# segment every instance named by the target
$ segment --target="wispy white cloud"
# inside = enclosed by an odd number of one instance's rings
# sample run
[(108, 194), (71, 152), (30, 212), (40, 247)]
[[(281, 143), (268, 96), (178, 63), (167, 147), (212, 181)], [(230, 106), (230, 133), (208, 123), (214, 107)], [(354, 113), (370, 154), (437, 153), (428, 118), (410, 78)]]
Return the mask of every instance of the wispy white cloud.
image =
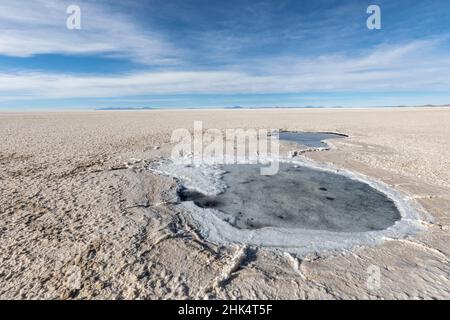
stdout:
[(177, 54), (176, 49), (160, 34), (147, 29), (140, 28), (130, 17), (111, 11), (102, 1), (95, 2), (91, 1), (77, 0), (75, 3), (81, 7), (82, 21), (82, 30), (67, 30), (66, 25), (67, 14), (65, 9), (74, 2), (61, 0), (1, 0), (0, 6), (0, 55), (23, 57), (28, 57), (39, 54), (99, 54), (116, 57), (122, 57), (146, 64), (166, 64), (175, 62)]
[(363, 91), (435, 90), (450, 90), (450, 58), (439, 54), (435, 47), (440, 45), (438, 41), (416, 41), (404, 45), (392, 46), (381, 46), (363, 55), (352, 57), (329, 55), (304, 60), (286, 57), (271, 61), (255, 61), (251, 67), (237, 65), (212, 71), (181, 71), (141, 72), (130, 74), (107, 76), (89, 76), (58, 74), (34, 73), (27, 72), (10, 74), (0, 73), (0, 93), (15, 99), (28, 98), (84, 98), (119, 97), (158, 94), (201, 93), (282, 93), (350, 91), (354, 92)]

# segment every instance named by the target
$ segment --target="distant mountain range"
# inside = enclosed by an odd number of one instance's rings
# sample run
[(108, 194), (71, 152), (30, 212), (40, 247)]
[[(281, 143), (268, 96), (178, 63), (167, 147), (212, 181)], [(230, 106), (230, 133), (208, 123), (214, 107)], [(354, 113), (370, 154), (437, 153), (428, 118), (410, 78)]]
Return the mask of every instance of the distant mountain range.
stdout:
[(97, 108), (94, 110), (154, 110), (159, 108), (149, 107), (105, 107), (103, 108)]
[[(294, 107), (276, 106), (254, 107), (231, 106), (229, 107), (214, 107), (210, 108), (206, 107), (182, 107), (178, 108), (156, 107), (111, 107), (97, 108), (94, 110), (105, 111), (133, 110), (156, 110), (179, 109), (315, 109), (330, 108), (334, 109), (345, 108), (350, 108), (352, 107), (338, 106), (302, 106)], [(385, 106), (363, 107), (360, 108), (396, 108), (419, 107), (450, 107), (450, 105), (432, 105), (428, 105), (416, 106)]]
[[(272, 106), (258, 107), (248, 107), (236, 106), (233, 106), (229, 107), (214, 107), (214, 109), (294, 109), (317, 108), (343, 108), (339, 106), (332, 107), (318, 106), (311, 106), (289, 107)], [(157, 110), (172, 109), (172, 108), (156, 107), (106, 107), (102, 108), (96, 108), (95, 110), (103, 111), (108, 110), (117, 110), (115, 111), (122, 110)], [(202, 107), (187, 107), (183, 108), (181, 107), (179, 108), (173, 108), (174, 109), (202, 109)], [(206, 109), (208, 109), (207, 106)]]

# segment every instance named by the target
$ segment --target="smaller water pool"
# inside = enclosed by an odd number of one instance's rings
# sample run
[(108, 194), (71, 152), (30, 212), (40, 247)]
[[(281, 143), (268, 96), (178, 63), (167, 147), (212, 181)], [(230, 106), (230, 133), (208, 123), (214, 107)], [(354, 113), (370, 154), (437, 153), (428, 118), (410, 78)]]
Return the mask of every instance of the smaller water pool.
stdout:
[(322, 140), (331, 139), (336, 139), (348, 137), (346, 135), (333, 133), (308, 132), (279, 132), (279, 139), (282, 140), (295, 142), (308, 147), (317, 148), (325, 148), (329, 146)]

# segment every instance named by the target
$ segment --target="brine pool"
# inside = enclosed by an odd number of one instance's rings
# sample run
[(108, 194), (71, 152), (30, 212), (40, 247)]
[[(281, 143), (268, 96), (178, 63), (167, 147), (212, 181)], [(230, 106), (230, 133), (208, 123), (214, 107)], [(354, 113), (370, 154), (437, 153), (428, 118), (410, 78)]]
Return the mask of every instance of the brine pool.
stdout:
[(279, 139), (281, 140), (295, 142), (302, 145), (313, 148), (326, 148), (329, 146), (323, 141), (330, 139), (338, 139), (347, 137), (346, 135), (334, 133), (307, 132), (279, 132)]
[(286, 163), (282, 163), (277, 174), (270, 176), (260, 175), (261, 165), (253, 164), (241, 164), (229, 165), (222, 167), (223, 173), (222, 180), (228, 186), (222, 193), (215, 195), (206, 195), (196, 190), (183, 188), (180, 192), (180, 196), (183, 201), (193, 201), (198, 207), (216, 209), (230, 216), (229, 222), (234, 226), (241, 229), (257, 229), (266, 227), (299, 228), (340, 232), (360, 232), (386, 229), (394, 224), (401, 216), (394, 202), (384, 194), (365, 183), (337, 174)]

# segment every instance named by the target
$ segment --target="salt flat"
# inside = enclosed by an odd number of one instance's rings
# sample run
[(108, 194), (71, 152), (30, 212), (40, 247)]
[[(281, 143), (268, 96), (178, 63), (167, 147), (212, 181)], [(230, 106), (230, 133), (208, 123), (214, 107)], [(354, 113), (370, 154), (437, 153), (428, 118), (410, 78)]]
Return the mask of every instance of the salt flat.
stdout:
[[(0, 113), (0, 132), (2, 139), (0, 147), (0, 251), (0, 298), (83, 298), (130, 299), (247, 298), (311, 299), (318, 298), (344, 299), (353, 298), (450, 298), (450, 247), (450, 108), (384, 108), (380, 109), (212, 110), (114, 111), (47, 113)], [(329, 141), (335, 147), (328, 151), (306, 152), (301, 155), (320, 163), (328, 163), (378, 179), (414, 198), (433, 218), (433, 222), (423, 222), (425, 231), (413, 237), (402, 239), (386, 239), (383, 244), (327, 255), (318, 255), (300, 259), (288, 254), (263, 248), (239, 246), (222, 246), (204, 241), (188, 218), (176, 206), (176, 185), (172, 178), (157, 175), (146, 169), (146, 163), (158, 157), (169, 157), (173, 146), (170, 142), (172, 130), (179, 128), (191, 128), (195, 120), (202, 120), (204, 128), (270, 128), (297, 131), (342, 133), (350, 137)], [(369, 286), (371, 266), (377, 266), (381, 273), (379, 286)], [(294, 147), (290, 145), (281, 148), (286, 151)]]

